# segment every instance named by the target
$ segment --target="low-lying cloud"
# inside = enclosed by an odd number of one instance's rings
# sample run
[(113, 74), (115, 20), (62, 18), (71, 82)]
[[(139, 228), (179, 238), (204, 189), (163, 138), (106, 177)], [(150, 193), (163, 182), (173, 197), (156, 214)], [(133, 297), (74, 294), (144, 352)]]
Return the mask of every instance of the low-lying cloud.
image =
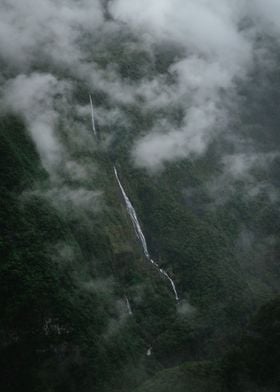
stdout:
[(40, 154), (44, 166), (49, 170), (62, 158), (63, 148), (56, 136), (55, 131), (59, 117), (59, 113), (55, 106), (55, 99), (59, 97), (62, 100), (69, 87), (65, 82), (59, 82), (53, 75), (49, 74), (33, 73), (27, 76), (22, 74), (6, 82), (3, 89), (3, 96), (7, 109), (19, 115), (23, 118)]
[(79, 40), (86, 31), (90, 31), (99, 27), (103, 22), (103, 15), (100, 1), (96, 0), (83, 0), (77, 1), (71, 0), (67, 2), (60, 0), (56, 1), (50, 0), (27, 0), (23, 2), (19, 0), (5, 0), (1, 3), (0, 24), (0, 52), (3, 57), (11, 62), (15, 62), (20, 66), (25, 66), (35, 61), (39, 61), (38, 55), (40, 54), (59, 63), (65, 62), (69, 64), (74, 63), (81, 59), (84, 55), (79, 47)]
[(233, 100), (237, 83), (245, 79), (253, 64), (256, 53), (256, 41), (260, 34), (267, 33), (277, 33), (279, 17), (279, 2), (271, 0), (268, 4), (258, 0), (249, 2), (241, 0), (234, 2), (229, 1), (193, 0), (160, 0), (156, 2), (137, 0), (133, 1), (123, 0), (111, 1), (110, 10), (116, 19), (126, 23), (139, 32), (148, 43), (171, 41), (184, 49), (185, 55), (170, 66), (168, 72), (174, 76), (176, 81), (169, 88), (167, 94), (165, 85), (162, 79), (157, 83), (154, 79), (150, 84), (151, 91), (155, 92), (154, 97), (146, 84), (145, 90), (150, 92), (145, 96), (149, 98), (152, 106), (154, 101), (159, 102), (164, 106), (169, 107), (179, 103), (184, 108), (184, 115), (180, 128), (174, 124), (161, 121), (154, 125), (149, 134), (139, 139), (136, 143), (133, 152), (134, 161), (136, 165), (154, 171), (162, 167), (165, 162), (199, 155), (205, 151), (209, 142), (217, 135), (217, 131), (227, 127), (226, 116), (230, 115), (225, 110), (224, 100), (227, 95)]
[[(141, 128), (131, 152), (134, 164), (153, 172), (163, 168), (166, 163), (185, 158), (192, 158), (203, 154), (211, 141), (227, 128), (231, 114), (229, 108), (238, 98), (237, 87), (240, 82), (245, 81), (253, 66), (255, 57), (267, 54), (260, 49), (260, 37), (267, 35), (280, 39), (279, 4), (278, 0), (238, 0), (234, 2), (226, 0), (158, 0), (153, 2), (146, 0), (82, 0), (78, 1), (28, 0), (24, 2), (17, 0), (4, 0), (0, 6), (0, 59), (10, 79), (8, 83), (2, 74), (2, 90), (7, 104), (24, 118), (46, 166), (60, 158), (63, 147), (59, 145), (55, 124), (62, 115), (51, 102), (57, 100), (57, 95), (65, 95), (67, 90), (76, 90), (79, 83), (86, 92), (102, 92), (105, 98), (95, 110), (101, 125), (110, 129), (113, 135), (116, 127), (128, 129), (131, 125), (125, 109), (128, 104), (138, 106), (144, 117), (153, 116), (153, 121)], [(135, 57), (135, 70), (141, 51), (147, 55), (146, 70), (137, 78), (123, 76), (120, 69), (125, 55), (129, 54), (128, 59)], [(169, 65), (161, 72), (155, 71), (156, 47), (164, 50), (170, 46), (179, 49), (172, 54), (167, 54)], [(181, 115), (174, 119), (173, 111), (180, 107)], [(119, 46), (119, 57), (114, 51)], [(72, 102), (78, 108), (79, 102)]]

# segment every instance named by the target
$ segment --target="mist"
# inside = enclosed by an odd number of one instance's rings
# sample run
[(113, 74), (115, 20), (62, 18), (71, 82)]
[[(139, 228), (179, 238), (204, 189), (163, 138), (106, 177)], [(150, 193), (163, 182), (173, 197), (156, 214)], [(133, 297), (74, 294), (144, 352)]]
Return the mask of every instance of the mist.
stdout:
[[(238, 85), (245, 82), (254, 65), (255, 57), (267, 56), (267, 51), (258, 44), (259, 35), (267, 35), (279, 39), (279, 30), (277, 20), (279, 2), (271, 0), (268, 7), (261, 1), (205, 1), (160, 0), (153, 3), (149, 2), (120, 0), (110, 1), (107, 6), (102, 1), (55, 2), (48, 0), (37, 2), (30, 0), (24, 5), (18, 0), (1, 3), (0, 30), (0, 51), (2, 62), (12, 70), (11, 80), (2, 90), (8, 105), (13, 108), (12, 95), (24, 84), (23, 89), (32, 87), (37, 98), (36, 84), (41, 77), (43, 86), (49, 89), (51, 83), (63, 95), (66, 87), (71, 90), (74, 80), (78, 80), (89, 92), (97, 90), (107, 94), (110, 104), (105, 115), (102, 103), (96, 109), (96, 115), (105, 127), (125, 123), (129, 127), (129, 119), (123, 111), (123, 105), (138, 105), (138, 97), (142, 99), (142, 110), (144, 114), (152, 108), (156, 111), (179, 107), (182, 112), (180, 119), (176, 121), (170, 116), (159, 118), (136, 138), (131, 150), (131, 156), (135, 165), (153, 172), (163, 168), (165, 163), (187, 158), (192, 158), (204, 154), (209, 144), (227, 128), (231, 114), (229, 101), (238, 101)], [(121, 77), (117, 63), (100, 67), (100, 53), (107, 49), (114, 36), (118, 36), (127, 41), (128, 49), (137, 35), (138, 43), (150, 58), (151, 64), (154, 60), (154, 48), (168, 44), (180, 48), (178, 55), (172, 58), (169, 66), (164, 74), (143, 75), (139, 80), (134, 81)], [(50, 92), (40, 98), (41, 106), (36, 108), (36, 118), (23, 116), (45, 162), (55, 162), (62, 147), (57, 142), (54, 128), (55, 118), (64, 115), (50, 108)], [(33, 74), (35, 65), (40, 67), (40, 73)], [(47, 113), (40, 113), (46, 102)], [(63, 68), (67, 79), (61, 78)], [(52, 89), (54, 97), (59, 92)], [(22, 111), (28, 112), (27, 107), (22, 107)], [(122, 37), (123, 31), (130, 32)]]
[[(268, 358), (267, 353), (254, 355), (244, 348), (245, 358), (236, 343), (241, 337), (245, 342), (249, 318), (279, 291), (280, 196), (279, 115), (280, 1), (274, 0), (1, 0), (0, 5), (0, 104), (1, 189), (0, 208), (1, 223), (0, 248), (4, 250), (0, 278), (0, 345), (3, 360), (0, 364), (8, 390), (77, 391), (118, 391), (206, 390), (220, 390), (227, 376), (228, 353), (232, 353), (234, 371), (255, 358)], [(265, 341), (265, 334), (247, 333), (251, 340)], [(276, 325), (273, 311), (263, 325)], [(258, 361), (254, 366), (267, 365), (270, 361)], [(247, 383), (247, 374), (238, 380)]]

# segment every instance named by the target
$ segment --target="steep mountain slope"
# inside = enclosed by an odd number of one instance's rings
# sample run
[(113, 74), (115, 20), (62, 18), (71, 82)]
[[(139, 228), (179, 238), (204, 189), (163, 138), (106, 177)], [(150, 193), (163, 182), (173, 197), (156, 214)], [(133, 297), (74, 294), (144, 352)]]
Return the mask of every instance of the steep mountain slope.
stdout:
[(138, 387), (137, 392), (167, 392), (171, 391), (178, 392), (202, 392), (211, 391), (216, 392), (227, 391), (223, 385), (222, 373), (218, 366), (213, 365), (210, 363), (189, 363), (176, 368), (168, 369), (158, 373), (153, 379), (149, 381), (139, 388)]
[[(115, 194), (109, 209), (99, 217), (88, 217), (81, 208), (70, 204), (71, 212), (58, 204), (55, 196), (49, 196), (45, 190), (51, 188), (48, 177), (21, 122), (13, 117), (3, 117), (1, 121), (1, 277), (1, 366), (1, 382), (8, 391), (22, 390), (76, 388), (83, 390), (106, 379), (108, 384), (122, 368), (128, 375), (120, 383), (127, 382), (131, 376), (126, 368), (132, 359), (131, 372), (145, 354), (148, 344), (145, 340), (149, 334), (141, 330), (142, 314), (135, 320), (129, 317), (125, 297), (130, 297), (144, 281), (149, 292), (142, 291), (147, 309), (156, 304), (167, 291), (164, 284), (144, 263), (125, 213), (122, 209), (117, 186), (111, 185), (111, 195)], [(145, 363), (139, 372), (145, 374)], [(161, 307), (162, 315), (167, 312)], [(149, 279), (154, 287), (149, 285)], [(110, 178), (113, 182), (113, 173)]]
[(239, 391), (250, 392), (267, 391), (274, 392), (278, 391), (280, 386), (279, 351), (280, 343), (279, 339), (280, 325), (280, 300), (278, 296), (277, 298), (263, 306), (250, 322), (244, 331), (242, 337), (235, 347), (219, 362), (210, 362), (188, 363), (175, 368), (164, 370), (158, 373), (149, 381), (136, 390), (139, 392), (166, 392), (170, 391), (181, 392), (195, 392), (212, 391), (235, 392)]
[(280, 344), (279, 335), (280, 337), (280, 298), (278, 297), (264, 305), (252, 319), (245, 331), (239, 343), (235, 349), (227, 355), (224, 361), (225, 367), (225, 377), (230, 388), (235, 391), (243, 390), (247, 391), (256, 390), (278, 391), (280, 386), (279, 350)]
[[(262, 2), (203, 1), (79, 0), (27, 0), (26, 5), (17, 0), (10, 0), (0, 5), (0, 254), (0, 383), (4, 392), (49, 392), (76, 391), (80, 392), (185, 391), (232, 392), (277, 391), (279, 301), (269, 302), (280, 292), (279, 248), (280, 244), (279, 66), (279, 30), (272, 11), (276, 2), (263, 9)], [(258, 360), (273, 353), (270, 361)], [(247, 325), (260, 307), (260, 314)]]

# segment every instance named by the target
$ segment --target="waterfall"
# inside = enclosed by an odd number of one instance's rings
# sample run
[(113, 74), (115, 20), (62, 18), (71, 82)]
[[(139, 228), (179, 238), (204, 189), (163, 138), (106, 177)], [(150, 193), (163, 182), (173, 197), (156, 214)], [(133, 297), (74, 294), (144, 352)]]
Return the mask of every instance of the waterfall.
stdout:
[(151, 356), (152, 354), (152, 347), (149, 347), (146, 353), (147, 356)]
[(133, 314), (129, 300), (127, 296), (125, 296), (126, 303), (129, 316), (130, 315), (132, 315)]
[(170, 283), (176, 299), (178, 302), (179, 298), (174, 281), (170, 277), (167, 272), (160, 268), (158, 264), (151, 258), (148, 250), (147, 243), (139, 222), (136, 212), (125, 191), (120, 181), (116, 167), (114, 165), (114, 173), (118, 184), (125, 202), (126, 207), (131, 220), (133, 225), (133, 227), (137, 237), (141, 243), (145, 257), (150, 262), (156, 267), (160, 274), (162, 274)]
[(94, 113), (92, 98), (90, 94), (89, 95), (90, 105), (91, 109), (91, 113), (92, 127), (93, 132), (96, 137), (97, 135), (95, 124)]

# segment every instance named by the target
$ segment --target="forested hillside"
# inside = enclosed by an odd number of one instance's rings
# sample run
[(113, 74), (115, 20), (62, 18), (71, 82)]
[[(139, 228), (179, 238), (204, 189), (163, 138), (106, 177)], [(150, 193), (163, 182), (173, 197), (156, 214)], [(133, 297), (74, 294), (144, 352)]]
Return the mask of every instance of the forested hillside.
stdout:
[(0, 4), (0, 322), (0, 385), (3, 392), (151, 392), (276, 392), (280, 389), (279, 378), (280, 197), (279, 113), (280, 91), (278, 5), (269, 0), (265, 9), (260, 1), (245, 2), (207, 1), (160, 0), (156, 3), (137, 0), (77, 1), (28, 0), (25, 6), (18, 0)]

